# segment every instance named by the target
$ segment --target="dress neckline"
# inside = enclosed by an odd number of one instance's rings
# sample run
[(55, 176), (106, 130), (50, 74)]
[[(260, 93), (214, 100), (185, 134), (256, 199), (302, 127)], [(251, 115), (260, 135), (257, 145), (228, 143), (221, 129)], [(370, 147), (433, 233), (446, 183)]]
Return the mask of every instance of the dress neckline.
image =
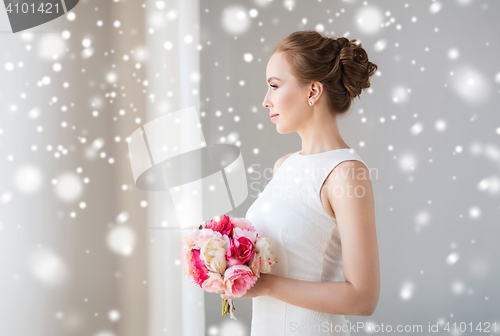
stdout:
[(351, 148), (339, 148), (341, 149), (336, 149), (328, 151), (312, 154), (308, 154), (306, 155), (300, 154), (301, 150), (300, 150), (297, 152), (296, 153), (298, 157), (307, 157), (320, 155), (333, 152), (336, 151), (346, 150), (350, 150), (355, 151)]

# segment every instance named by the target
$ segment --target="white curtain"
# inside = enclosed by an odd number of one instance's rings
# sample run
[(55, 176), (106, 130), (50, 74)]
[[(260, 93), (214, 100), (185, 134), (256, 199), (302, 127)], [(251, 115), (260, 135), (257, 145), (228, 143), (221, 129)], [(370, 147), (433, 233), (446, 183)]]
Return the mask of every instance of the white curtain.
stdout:
[[(147, 119), (143, 124), (170, 113), (193, 106), (200, 114), (199, 97), (199, 83), (196, 78), (199, 73), (199, 5), (197, 0), (179, 0), (163, 1), (164, 6), (157, 1), (149, 0), (146, 7), (146, 35), (148, 96), (147, 111)], [(204, 291), (190, 282), (181, 275), (181, 264), (180, 246), (182, 238), (190, 230), (181, 230), (169, 192), (148, 192), (149, 254), (149, 289), (149, 335), (154, 336), (174, 335), (195, 336), (205, 335)], [(181, 131), (182, 137), (194, 136)], [(181, 120), (180, 127), (184, 127)]]

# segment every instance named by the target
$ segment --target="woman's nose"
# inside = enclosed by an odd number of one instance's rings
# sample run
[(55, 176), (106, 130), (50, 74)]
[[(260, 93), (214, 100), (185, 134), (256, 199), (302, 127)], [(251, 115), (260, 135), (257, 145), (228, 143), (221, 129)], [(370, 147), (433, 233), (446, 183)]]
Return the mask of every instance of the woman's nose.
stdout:
[(271, 103), (266, 99), (268, 98), (264, 99), (263, 104), (262, 102), (263, 107), (268, 108), (272, 107), (271, 106)]

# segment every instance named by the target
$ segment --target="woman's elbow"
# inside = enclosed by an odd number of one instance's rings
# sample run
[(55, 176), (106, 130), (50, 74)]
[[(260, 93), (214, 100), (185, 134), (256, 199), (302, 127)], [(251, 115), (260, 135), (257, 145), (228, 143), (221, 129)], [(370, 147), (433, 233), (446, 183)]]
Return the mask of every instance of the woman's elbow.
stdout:
[(361, 313), (362, 316), (370, 316), (375, 312), (378, 302), (378, 293), (375, 299), (370, 300), (366, 300), (365, 303), (365, 304)]
[(369, 307), (363, 310), (361, 314), (359, 315), (364, 316), (370, 316), (374, 313), (376, 305), (375, 307)]

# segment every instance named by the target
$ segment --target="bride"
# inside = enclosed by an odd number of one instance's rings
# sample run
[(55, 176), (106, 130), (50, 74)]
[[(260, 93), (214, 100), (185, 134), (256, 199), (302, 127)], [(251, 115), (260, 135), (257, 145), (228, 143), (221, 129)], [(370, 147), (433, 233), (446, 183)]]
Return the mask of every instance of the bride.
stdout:
[[(368, 61), (367, 53), (361, 46), (343, 37), (335, 39), (323, 36), (315, 31), (298, 31), (282, 39), (275, 48), (267, 64), (266, 75), (269, 87), (263, 103), (281, 135), (297, 131), (302, 141), (302, 149), (284, 156), (276, 161), (272, 180), (266, 186), (261, 194), (247, 211), (246, 217), (262, 236), (268, 237), (279, 262), (273, 266), (270, 274), (261, 274), (255, 285), (241, 298), (252, 298), (252, 336), (311, 335), (350, 335), (344, 315), (371, 316), (377, 306), (380, 288), (379, 260), (375, 220), (374, 200), (369, 170), (360, 156), (344, 142), (338, 129), (336, 118), (349, 110), (353, 99), (370, 86), (369, 79), (377, 69), (376, 65)], [(229, 294), (223, 293), (221, 298), (236, 299)], [(296, 192), (281, 192), (290, 188)]]

